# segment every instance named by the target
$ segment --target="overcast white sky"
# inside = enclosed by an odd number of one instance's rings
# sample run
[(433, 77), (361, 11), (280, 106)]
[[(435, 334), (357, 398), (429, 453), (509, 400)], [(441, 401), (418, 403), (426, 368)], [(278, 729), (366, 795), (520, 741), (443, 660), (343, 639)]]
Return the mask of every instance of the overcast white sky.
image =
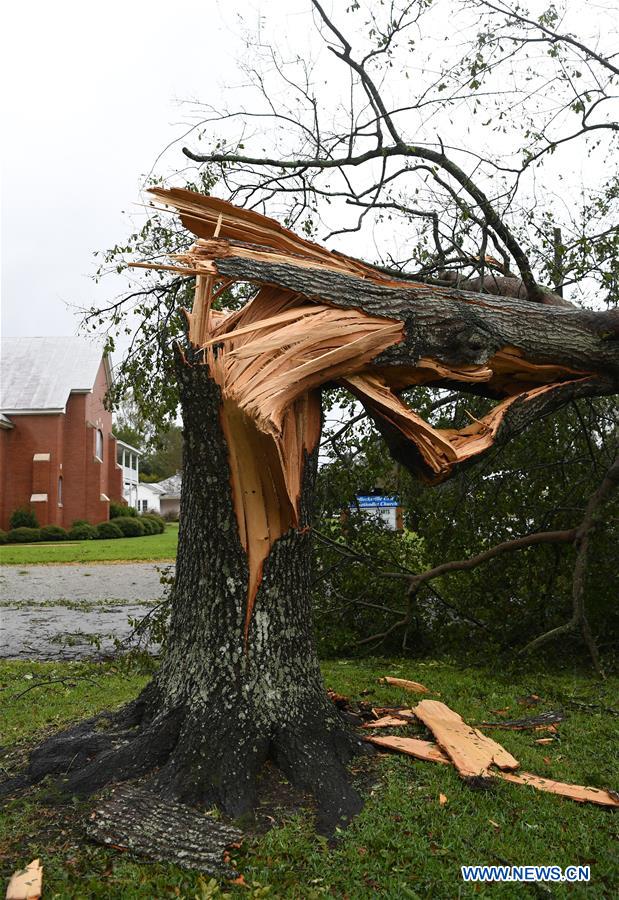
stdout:
[[(243, 28), (259, 28), (258, 3), (193, 0), (109, 0), (101, 5), (64, 0), (54, 3), (35, 1), (3, 6), (3, 178), (2, 215), (2, 333), (6, 336), (75, 334), (79, 323), (70, 305), (87, 306), (123, 289), (119, 279), (95, 285), (91, 278), (95, 268), (94, 251), (111, 247), (128, 233), (129, 226), (122, 210), (138, 212), (139, 187), (163, 148), (185, 131), (190, 109), (180, 101), (202, 100), (217, 103), (226, 80), (236, 77), (234, 60), (243, 54)], [(280, 14), (281, 27), (308, 32), (311, 21), (307, 2), (269, 0), (262, 8)], [(179, 150), (166, 158), (180, 169), (185, 161)], [(242, 10), (246, 25), (242, 26), (234, 9)]]
[[(238, 62), (252, 57), (273, 38), (289, 58), (321, 55), (320, 94), (322, 104), (337, 104), (337, 96), (347, 92), (347, 73), (317, 39), (309, 0), (147, 0), (113, 0), (97, 5), (67, 0), (54, 3), (33, 0), (29, 3), (3, 5), (3, 76), (2, 317), (2, 333), (7, 336), (75, 334), (80, 321), (73, 308), (101, 304), (120, 293), (127, 283), (121, 278), (107, 278), (97, 285), (91, 279), (96, 267), (93, 253), (122, 242), (131, 229), (123, 210), (134, 216), (146, 215), (138, 205), (144, 176), (156, 165), (157, 174), (168, 174), (188, 164), (177, 143), (157, 162), (163, 148), (181, 137), (195, 118), (196, 101), (220, 106), (225, 93), (230, 104), (253, 103)], [(406, 92), (419, 90), (420, 80), (437, 68), (452, 21), (443, 21), (450, 8), (439, 3), (434, 47), (426, 36), (411, 57), (411, 68), (395, 80)], [(581, 145), (569, 145), (552, 159), (565, 174), (567, 162), (579, 179), (599, 173)], [(445, 127), (452, 145), (478, 132), (476, 119), (463, 107)], [(604, 4), (590, 8), (593, 40), (616, 30), (616, 22)], [(366, 248), (338, 237), (339, 249), (366, 256)], [(351, 4), (344, 0), (326, 0), (326, 8), (341, 11)], [(564, 178), (556, 202), (573, 197)], [(503, 140), (518, 148), (518, 119), (514, 116), (516, 132)], [(583, 6), (579, 0), (569, 4), (574, 22)], [(372, 235), (368, 237), (368, 257), (373, 256)], [(244, 41), (251, 34), (252, 46)]]

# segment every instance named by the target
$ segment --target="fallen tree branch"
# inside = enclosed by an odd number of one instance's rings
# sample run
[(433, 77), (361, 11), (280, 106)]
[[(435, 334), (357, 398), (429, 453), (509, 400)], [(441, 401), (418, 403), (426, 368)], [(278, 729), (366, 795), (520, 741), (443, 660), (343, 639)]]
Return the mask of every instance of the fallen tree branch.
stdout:
[(446, 562), (410, 578), (409, 594), (414, 595), (422, 584), (443, 575), (451, 572), (471, 569), (497, 556), (522, 549), (531, 546), (544, 543), (571, 543), (575, 540), (577, 532), (575, 528), (570, 530), (541, 532), (503, 542), (481, 553), (467, 559)]
[(497, 721), (492, 722), (486, 721), (481, 722), (480, 726), (486, 728), (495, 728), (509, 730), (519, 730), (538, 729), (541, 727), (557, 724), (565, 719), (565, 714), (560, 710), (553, 710), (531, 717), (523, 718), (515, 720)]
[(601, 704), (591, 703), (587, 703), (572, 699), (563, 699), (563, 704), (574, 707), (578, 709), (601, 711), (613, 716), (619, 716), (619, 709), (605, 706)]

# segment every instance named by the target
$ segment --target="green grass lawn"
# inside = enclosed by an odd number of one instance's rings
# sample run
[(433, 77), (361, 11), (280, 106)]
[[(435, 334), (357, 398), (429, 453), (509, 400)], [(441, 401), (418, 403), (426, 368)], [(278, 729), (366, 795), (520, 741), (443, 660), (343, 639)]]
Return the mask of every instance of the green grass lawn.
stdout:
[[(92, 804), (59, 798), (50, 787), (37, 787), (6, 804), (0, 818), (0, 859), (5, 876), (39, 856), (44, 866), (44, 896), (48, 898), (206, 898), (227, 896), (289, 898), (447, 898), (483, 896), (614, 897), (619, 890), (619, 866), (616, 846), (618, 819), (612, 812), (501, 782), (490, 792), (473, 791), (460, 780), (454, 769), (397, 756), (380, 755), (371, 760), (370, 786), (364, 811), (332, 844), (315, 835), (309, 813), (290, 814), (264, 836), (250, 838), (232, 856), (249, 887), (229, 886), (170, 865), (148, 863), (121, 851), (99, 847), (84, 840), (76, 823)], [(327, 685), (354, 698), (367, 689), (374, 692), (364, 698), (378, 705), (411, 704), (411, 694), (376, 684), (378, 676), (388, 674), (420, 680), (473, 724), (498, 715), (493, 710), (509, 708), (509, 716), (517, 717), (562, 706), (568, 714), (551, 746), (534, 744), (537, 732), (492, 731), (493, 735), (520, 759), (523, 769), (572, 782), (617, 788), (618, 719), (599, 707), (616, 706), (619, 678), (609, 679), (602, 685), (586, 675), (509, 672), (458, 667), (447, 663), (377, 660), (328, 662), (323, 665)], [(0, 662), (0, 701), (3, 718), (4, 769), (15, 770), (27, 747), (44, 733), (85, 715), (121, 704), (139, 691), (147, 679), (111, 664)], [(463, 885), (460, 876), (461, 864), (591, 865), (591, 886), (531, 885)], [(537, 693), (542, 700), (532, 711), (518, 702), (518, 698)], [(38, 680), (69, 679), (34, 688)], [(441, 792), (448, 798), (445, 806), (438, 803)]]
[(53, 543), (12, 544), (0, 546), (0, 565), (8, 564), (82, 563), (145, 560), (173, 560), (176, 556), (178, 537), (178, 523), (166, 525), (165, 533), (140, 537)]

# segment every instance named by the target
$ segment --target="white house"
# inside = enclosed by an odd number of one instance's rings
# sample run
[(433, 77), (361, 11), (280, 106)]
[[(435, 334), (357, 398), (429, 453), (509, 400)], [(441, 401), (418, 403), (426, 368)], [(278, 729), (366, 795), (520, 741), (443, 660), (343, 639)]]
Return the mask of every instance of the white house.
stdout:
[(160, 495), (160, 509), (161, 515), (166, 516), (167, 514), (178, 516), (180, 511), (180, 499), (182, 480), (181, 472), (169, 477), (156, 484), (162, 491)]
[(182, 475), (178, 473), (157, 483), (138, 483), (137, 488), (137, 496), (136, 507), (140, 513), (153, 512), (165, 516), (169, 514), (178, 517), (180, 509), (180, 496), (182, 480)]
[(162, 488), (156, 483), (146, 483), (140, 482), (137, 487), (137, 508), (140, 513), (153, 512), (160, 514), (161, 510), (160, 500), (161, 496), (164, 492)]
[(117, 438), (117, 461), (122, 470), (123, 496), (129, 506), (137, 508), (138, 500), (139, 472), (139, 460), (141, 451)]

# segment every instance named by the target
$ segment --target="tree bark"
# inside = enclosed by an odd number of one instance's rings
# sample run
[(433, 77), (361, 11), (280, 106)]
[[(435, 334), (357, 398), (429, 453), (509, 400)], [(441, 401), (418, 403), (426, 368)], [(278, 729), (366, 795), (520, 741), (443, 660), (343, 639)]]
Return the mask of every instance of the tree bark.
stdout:
[[(521, 299), (502, 297), (451, 288), (418, 284), (390, 286), (327, 270), (232, 256), (213, 259), (218, 274), (228, 278), (274, 285), (319, 303), (326, 302), (343, 309), (359, 309), (368, 315), (403, 321), (405, 330), (404, 341), (396, 342), (373, 361), (377, 365), (405, 367), (415, 366), (421, 358), (430, 357), (452, 365), (482, 365), (489, 362), (496, 353), (507, 346), (517, 348), (527, 360), (536, 365), (549, 365), (598, 374), (608, 380), (607, 394), (619, 386), (619, 347), (616, 339), (619, 335), (619, 310), (595, 311), (534, 304)], [(458, 382), (459, 390), (469, 389)]]
[(305, 460), (299, 528), (291, 529), (274, 543), (265, 561), (246, 640), (245, 635), (249, 569), (241, 541), (232, 497), (229, 453), (221, 423), (222, 397), (206, 366), (191, 364), (179, 355), (177, 366), (184, 423), (184, 463), (178, 556), (169, 635), (160, 671), (139, 699), (115, 717), (108, 717), (104, 732), (94, 719), (41, 745), (31, 756), (30, 772), (35, 781), (49, 772), (66, 773), (65, 785), (71, 791), (85, 795), (107, 783), (149, 774), (149, 787), (160, 796), (210, 806), (215, 804), (235, 820), (250, 813), (255, 803), (256, 777), (265, 760), (272, 759), (293, 784), (312, 793), (316, 799), (318, 828), (327, 833), (350, 819), (361, 807), (361, 799), (349, 783), (345, 766), (365, 746), (349, 729), (326, 694), (311, 633), (309, 521), (318, 450)]

